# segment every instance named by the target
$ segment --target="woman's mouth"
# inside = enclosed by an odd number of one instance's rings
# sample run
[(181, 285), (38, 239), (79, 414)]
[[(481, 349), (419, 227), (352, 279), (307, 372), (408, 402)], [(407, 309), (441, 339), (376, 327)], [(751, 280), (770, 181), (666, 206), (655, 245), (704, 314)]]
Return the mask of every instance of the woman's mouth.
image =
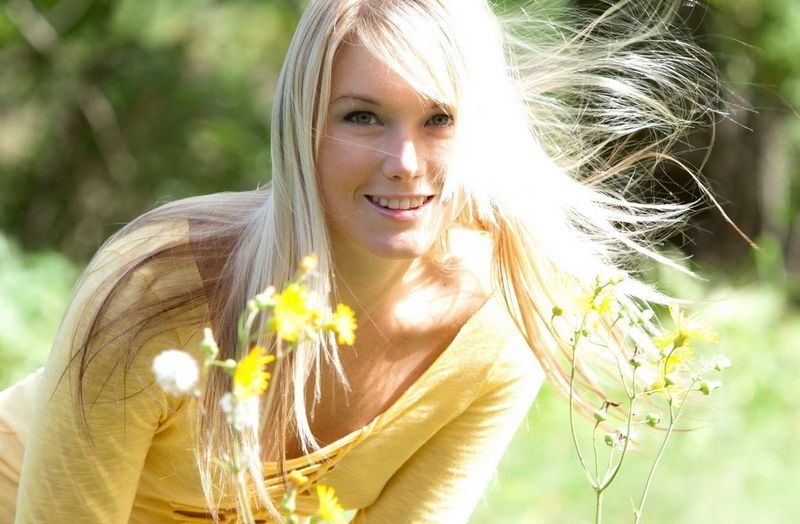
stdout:
[(366, 195), (370, 200), (381, 207), (393, 210), (405, 210), (416, 209), (423, 205), (433, 198), (433, 195), (398, 198), (385, 198), (372, 195)]
[(421, 216), (426, 207), (435, 197), (435, 195), (419, 196), (394, 196), (390, 197), (371, 195), (364, 195), (370, 204), (385, 216), (400, 220), (413, 220)]

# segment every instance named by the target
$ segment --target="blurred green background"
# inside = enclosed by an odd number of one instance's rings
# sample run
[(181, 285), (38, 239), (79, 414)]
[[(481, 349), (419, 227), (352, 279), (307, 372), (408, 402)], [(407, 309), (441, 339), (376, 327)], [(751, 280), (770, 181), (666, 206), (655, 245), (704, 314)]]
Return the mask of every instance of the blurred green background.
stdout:
[[(0, 388), (18, 379), (42, 364), (62, 315), (70, 288), (93, 251), (116, 228), (158, 203), (200, 193), (251, 188), (269, 179), (268, 113), (276, 75), (303, 2), (296, 0), (45, 0), (4, 0), (0, 5)], [(753, 252), (712, 209), (698, 214), (675, 242), (706, 280), (692, 280), (664, 270), (651, 273), (664, 290), (702, 301), (700, 309), (721, 333), (720, 348), (735, 362), (711, 402), (695, 411), (694, 432), (675, 435), (656, 478), (644, 521), (659, 523), (726, 522), (791, 523), (800, 519), (800, 409), (799, 355), (800, 339), (800, 221), (798, 213), (800, 140), (800, 3), (796, 0), (717, 0), (684, 13), (697, 40), (715, 55), (726, 88), (723, 94), (732, 117), (718, 125), (715, 149), (703, 174), (733, 220), (763, 248)], [(566, 404), (545, 387), (471, 522), (571, 523), (592, 521), (594, 498), (577, 464), (569, 437)], [(606, 522), (629, 522), (633, 499), (637, 501), (655, 443), (649, 435), (606, 497)], [(572, 1), (581, 9), (597, 8), (599, 1)]]

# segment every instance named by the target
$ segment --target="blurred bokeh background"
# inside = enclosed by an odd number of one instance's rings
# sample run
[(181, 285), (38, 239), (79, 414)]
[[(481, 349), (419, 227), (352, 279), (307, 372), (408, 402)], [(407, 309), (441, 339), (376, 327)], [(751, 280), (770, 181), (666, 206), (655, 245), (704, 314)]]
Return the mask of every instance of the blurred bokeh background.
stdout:
[[(268, 118), (272, 89), (303, 0), (4, 0), (0, 5), (0, 387), (5, 387), (43, 364), (74, 281), (98, 245), (121, 225), (161, 202), (207, 192), (250, 189), (269, 180)], [(731, 117), (718, 122), (715, 147), (703, 174), (732, 220), (761, 245), (754, 251), (712, 208), (698, 213), (681, 236), (664, 246), (704, 278), (693, 280), (673, 271), (653, 270), (651, 276), (665, 291), (699, 300), (699, 308), (721, 334), (720, 349), (735, 361), (713, 403), (694, 414), (696, 431), (675, 435), (656, 478), (645, 521), (660, 523), (728, 522), (789, 523), (800, 519), (800, 501), (795, 492), (800, 483), (800, 355), (800, 277), (800, 114), (800, 3), (796, 0), (716, 0), (685, 11), (686, 23), (698, 42), (716, 56)], [(546, 386), (514, 442), (472, 522), (570, 523), (591, 521), (595, 499), (578, 466), (569, 438), (566, 404)], [(655, 448), (652, 435), (645, 438), (606, 498), (606, 522), (628, 522)], [(700, 195), (674, 172), (673, 187), (684, 186), (682, 199)], [(593, 0), (550, 0), (589, 10), (600, 4)]]

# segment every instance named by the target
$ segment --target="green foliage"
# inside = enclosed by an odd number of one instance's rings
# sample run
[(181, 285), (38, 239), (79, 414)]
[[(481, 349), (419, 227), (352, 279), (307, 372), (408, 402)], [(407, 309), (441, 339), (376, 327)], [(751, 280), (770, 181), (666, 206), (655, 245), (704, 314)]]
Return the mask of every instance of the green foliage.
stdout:
[[(703, 44), (712, 50), (718, 62), (725, 89), (724, 94), (736, 125), (729, 122), (720, 127), (715, 152), (705, 173), (718, 183), (713, 186), (730, 204), (726, 206), (740, 225), (753, 236), (770, 234), (786, 252), (786, 265), (796, 271), (800, 265), (800, 251), (791, 247), (798, 243), (797, 215), (800, 210), (800, 99), (800, 68), (797, 51), (800, 47), (800, 3), (794, 0), (711, 0), (707, 15), (703, 22)], [(728, 257), (719, 257), (719, 262), (731, 266), (740, 258), (730, 257), (731, 249), (726, 249)], [(712, 234), (708, 233), (699, 241), (698, 252), (704, 244), (715, 243)], [(718, 224), (703, 224), (706, 229), (719, 233)]]
[(70, 291), (77, 277), (77, 269), (61, 255), (50, 251), (28, 254), (21, 252), (16, 243), (0, 232), (0, 388), (7, 386), (44, 364), (66, 306)]
[[(0, 75), (0, 226), (18, 239), (25, 248), (55, 248), (83, 262), (115, 228), (164, 200), (217, 191), (249, 189), (269, 181), (269, 123), (270, 102), (278, 71), (304, 0), (149, 0), (20, 0), (0, 4), (0, 67), (9, 74)], [(751, 236), (770, 232), (784, 248), (799, 244), (794, 219), (800, 207), (798, 163), (800, 156), (800, 119), (792, 108), (800, 108), (800, 62), (794, 58), (800, 45), (800, 4), (792, 0), (709, 0), (687, 13), (700, 41), (717, 56), (728, 99), (748, 110), (732, 111), (738, 126), (728, 122), (717, 132), (716, 149), (704, 171), (734, 220)], [(707, 213), (688, 248), (701, 257), (733, 267), (748, 248), (715, 213)], [(602, 0), (492, 0), (501, 11), (523, 4), (537, 18), (570, 6), (595, 12)], [(787, 265), (800, 268), (800, 250), (787, 250)], [(675, 180), (689, 181), (673, 172)]]
[[(30, 4), (32, 17), (20, 13), (27, 0), (0, 6), (0, 60), (8, 73), (0, 77), (0, 227), (13, 232), (28, 249), (53, 246), (75, 258), (85, 260), (114, 229), (160, 201), (216, 191), (250, 189), (269, 180), (269, 115), (272, 90), (298, 13), (294, 1), (151, 1), (88, 2), (64, 0), (51, 7)], [(49, 25), (54, 31), (36, 30)]]

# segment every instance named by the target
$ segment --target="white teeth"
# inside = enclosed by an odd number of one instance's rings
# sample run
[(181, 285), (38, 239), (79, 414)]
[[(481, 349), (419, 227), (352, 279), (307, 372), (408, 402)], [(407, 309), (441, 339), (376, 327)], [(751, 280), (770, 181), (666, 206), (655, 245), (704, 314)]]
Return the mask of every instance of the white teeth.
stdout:
[(420, 197), (397, 199), (389, 199), (370, 196), (370, 200), (374, 203), (386, 208), (394, 210), (406, 210), (418, 208), (425, 202), (426, 197)]

